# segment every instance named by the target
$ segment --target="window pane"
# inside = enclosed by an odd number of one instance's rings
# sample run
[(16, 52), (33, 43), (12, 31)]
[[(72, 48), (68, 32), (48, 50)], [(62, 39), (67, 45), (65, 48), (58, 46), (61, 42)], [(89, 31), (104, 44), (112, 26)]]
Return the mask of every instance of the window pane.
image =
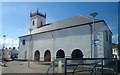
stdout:
[(33, 19), (32, 25), (34, 25), (35, 24)]
[(105, 31), (106, 39), (107, 42), (108, 40), (108, 33), (109, 32)]
[(24, 41), (23, 39), (22, 44), (25, 45), (25, 40)]

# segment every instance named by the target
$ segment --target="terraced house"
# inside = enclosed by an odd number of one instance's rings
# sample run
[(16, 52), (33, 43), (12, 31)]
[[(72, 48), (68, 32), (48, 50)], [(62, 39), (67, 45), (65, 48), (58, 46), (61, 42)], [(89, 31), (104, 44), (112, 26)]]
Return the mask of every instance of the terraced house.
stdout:
[[(46, 24), (46, 14), (43, 14), (38, 11), (37, 11), (33, 13), (30, 13), (30, 32), (26, 34), (19, 37), (19, 59), (27, 59), (39, 61), (51, 61), (57, 58), (112, 58), (112, 51), (111, 44), (112, 38), (112, 33), (108, 26), (107, 25), (104, 20), (101, 20), (95, 19), (95, 25), (93, 25), (93, 19), (89, 17), (83, 16), (76, 16), (66, 19), (56, 22)], [(93, 40), (95, 41), (93, 44)]]

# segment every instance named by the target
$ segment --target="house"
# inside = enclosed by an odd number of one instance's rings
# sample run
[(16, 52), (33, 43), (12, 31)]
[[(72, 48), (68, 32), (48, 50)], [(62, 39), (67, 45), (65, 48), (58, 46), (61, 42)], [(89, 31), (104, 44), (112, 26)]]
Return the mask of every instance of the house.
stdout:
[[(3, 58), (9, 60), (13, 59), (11, 57), (11, 56), (17, 56), (18, 54), (18, 50), (14, 48), (16, 47), (11, 48), (10, 46), (8, 50), (8, 48), (2, 49), (0, 49), (0, 60)], [(16, 57), (16, 58), (17, 58), (18, 57)]]
[(113, 42), (112, 48), (113, 58), (118, 58), (118, 44), (114, 44)]
[(5, 50), (1, 49), (0, 52), (0, 59), (4, 58), (3, 59), (11, 60), (10, 55), (11, 57), (11, 50), (7, 49), (3, 49)]

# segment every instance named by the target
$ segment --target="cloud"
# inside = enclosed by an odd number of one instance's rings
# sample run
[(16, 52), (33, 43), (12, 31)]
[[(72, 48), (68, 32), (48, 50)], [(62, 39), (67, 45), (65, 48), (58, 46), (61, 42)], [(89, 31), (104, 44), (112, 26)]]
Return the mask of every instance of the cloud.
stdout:
[[(17, 39), (6, 38), (5, 41), (5, 46), (6, 48), (13, 47), (18, 47), (19, 45), (19, 40), (18, 39), (16, 40)], [(0, 50), (3, 46), (3, 38), (0, 38)]]

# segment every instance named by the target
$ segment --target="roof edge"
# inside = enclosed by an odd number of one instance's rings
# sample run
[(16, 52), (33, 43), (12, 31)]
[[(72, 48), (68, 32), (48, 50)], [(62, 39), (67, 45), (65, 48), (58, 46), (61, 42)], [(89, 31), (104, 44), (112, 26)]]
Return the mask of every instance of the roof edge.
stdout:
[[(94, 22), (87, 22), (89, 23), (80, 24), (72, 26), (61, 28), (51, 30), (42, 32), (40, 32), (33, 34), (32, 35), (44, 33), (49, 32), (60, 30), (70, 28), (81, 26), (92, 24)], [(95, 23), (104, 22), (107, 27), (109, 28), (105, 22), (104, 20), (97, 20), (99, 21), (95, 21)], [(19, 38), (29, 36), (30, 34), (26, 35), (24, 35), (17, 38)], [(109, 29), (111, 33), (112, 33), (110, 29)]]

